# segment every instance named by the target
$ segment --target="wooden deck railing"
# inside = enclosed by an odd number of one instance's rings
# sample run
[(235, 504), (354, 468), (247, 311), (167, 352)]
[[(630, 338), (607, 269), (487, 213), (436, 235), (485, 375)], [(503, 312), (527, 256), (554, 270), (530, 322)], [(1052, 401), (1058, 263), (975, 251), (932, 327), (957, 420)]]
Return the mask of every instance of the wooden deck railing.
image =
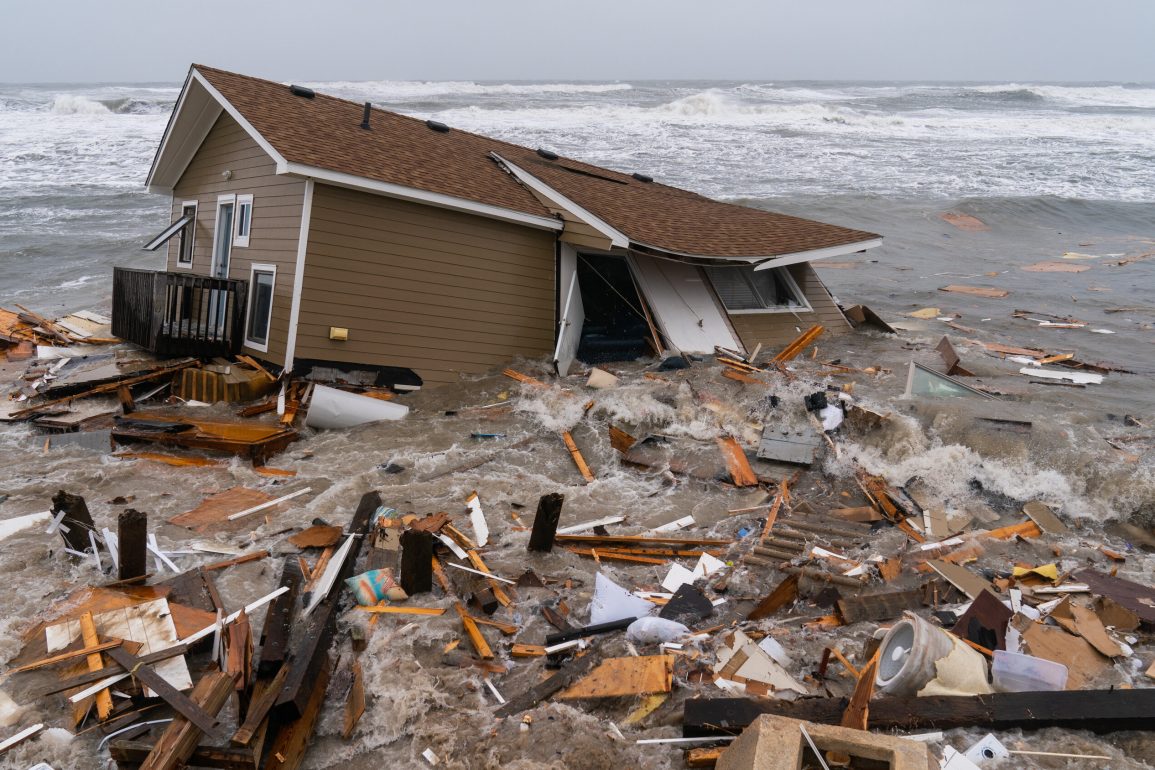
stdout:
[(114, 271), (112, 331), (115, 336), (131, 341), (159, 355), (208, 357), (233, 354), (239, 351), (242, 338), (247, 281), (213, 278), (185, 273), (162, 272), (116, 267)]

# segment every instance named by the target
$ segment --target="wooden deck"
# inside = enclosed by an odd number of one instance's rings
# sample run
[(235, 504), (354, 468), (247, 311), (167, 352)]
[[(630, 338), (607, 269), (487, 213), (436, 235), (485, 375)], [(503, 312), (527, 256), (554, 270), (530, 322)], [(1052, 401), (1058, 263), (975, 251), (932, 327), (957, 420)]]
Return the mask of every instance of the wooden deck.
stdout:
[(112, 333), (119, 338), (133, 342), (158, 355), (208, 357), (233, 355), (241, 349), (248, 281), (214, 278), (186, 273), (162, 272), (116, 267), (114, 271)]

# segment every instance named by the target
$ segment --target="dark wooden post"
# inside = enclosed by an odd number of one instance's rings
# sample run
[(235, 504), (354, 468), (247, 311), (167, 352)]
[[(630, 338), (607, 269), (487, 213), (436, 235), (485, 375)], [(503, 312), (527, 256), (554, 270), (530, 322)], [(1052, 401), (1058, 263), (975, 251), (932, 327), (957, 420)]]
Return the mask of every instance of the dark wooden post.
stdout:
[(118, 518), (117, 550), (118, 554), (118, 580), (126, 580), (146, 575), (147, 565), (147, 514), (130, 508), (121, 513)]
[(551, 552), (565, 496), (559, 493), (551, 493), (541, 497), (534, 520), (527, 550), (541, 552)]
[(257, 672), (258, 676), (268, 678), (273, 676), (279, 671), (287, 655), (292, 626), (293, 614), (298, 594), (303, 578), (298, 561), (293, 558), (286, 558), (283, 563), (279, 585), (290, 589), (274, 599), (266, 615), (261, 635)]
[(432, 574), (433, 536), (430, 532), (407, 530), (401, 534), (401, 569), (400, 582), (403, 589), (409, 596), (432, 591)]
[(66, 533), (62, 527), (60, 532), (68, 547), (73, 550), (82, 553), (91, 546), (88, 533), (95, 530), (95, 526), (83, 497), (71, 494), (61, 490), (52, 498), (53, 506), (52, 512), (54, 516), (64, 510), (65, 514), (61, 523), (69, 529)]

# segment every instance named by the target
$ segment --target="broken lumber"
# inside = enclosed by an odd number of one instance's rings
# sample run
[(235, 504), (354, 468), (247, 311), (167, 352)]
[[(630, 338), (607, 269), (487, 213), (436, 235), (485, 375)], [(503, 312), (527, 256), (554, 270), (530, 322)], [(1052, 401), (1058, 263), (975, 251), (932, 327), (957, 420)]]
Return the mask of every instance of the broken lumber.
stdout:
[[(214, 738), (226, 737), (214, 717), (221, 707), (217, 706), (215, 711), (209, 713), (209, 709), (202, 708), (201, 704), (178, 690), (139, 658), (122, 648), (113, 648), (108, 651), (110, 657), (164, 700), (186, 720), (202, 732)], [(227, 674), (221, 674), (231, 688), (232, 677)]]
[[(177, 715), (165, 730), (142, 765), (140, 770), (173, 770), (182, 766), (191, 756), (200, 740), (203, 728), (182, 712)], [(215, 725), (215, 716), (223, 707), (233, 689), (233, 678), (222, 672), (209, 672), (197, 682), (188, 700), (200, 714), (205, 714)]]
[(289, 589), (275, 598), (266, 615), (259, 643), (260, 647), (258, 658), (257, 675), (261, 677), (274, 676), (283, 666), (288, 650), (288, 645), (292, 627), (293, 613), (300, 587), (304, 579), (298, 562), (292, 559), (284, 559), (278, 586)]
[(669, 692), (671, 690), (674, 655), (657, 655), (603, 659), (593, 670), (557, 695), (560, 700), (613, 697)]
[(758, 484), (758, 479), (750, 465), (745, 453), (740, 444), (731, 436), (717, 438), (718, 445), (722, 452), (729, 474), (734, 485), (740, 487), (754, 486)]
[(573, 439), (570, 431), (562, 431), (561, 436), (582, 478), (587, 482), (592, 482), (595, 478), (584, 458)]
[(351, 538), (351, 545), (344, 561), (334, 578), (326, 595), (302, 623), (297, 625), (288, 659), (292, 666), (274, 711), (280, 719), (300, 718), (310, 706), (311, 690), (317, 689), (322, 667), (328, 667), (328, 651), (335, 633), (338, 608), (346, 580), (351, 574), (362, 544), (368, 533), (371, 516), (383, 505), (379, 493), (372, 491), (363, 495), (346, 531)]
[[(1036, 729), (1055, 727), (1104, 733), (1134, 730), (1155, 731), (1155, 689), (1118, 689), (1114, 690), (1081, 690), (988, 694), (973, 696), (940, 696), (880, 697), (870, 701), (870, 721), (872, 729), (943, 730), (961, 727), (979, 727), (985, 730)], [(825, 724), (840, 724), (846, 702), (843, 698), (806, 698), (791, 702), (773, 699), (715, 698), (692, 698), (685, 702), (683, 734), (688, 737), (731, 735), (745, 728), (760, 714), (769, 713)]]
[[(84, 612), (80, 617), (80, 624), (83, 642), (85, 647), (92, 647), (100, 643), (92, 612)], [(95, 702), (99, 719), (104, 720), (110, 716), (113, 708), (111, 696), (108, 690), (104, 689), (96, 693)], [(101, 653), (97, 652), (86, 655), (86, 664), (90, 673), (104, 669)]]
[(1155, 624), (1155, 589), (1128, 580), (1108, 575), (1088, 568), (1072, 575), (1075, 579), (1087, 585), (1093, 593), (1106, 597), (1133, 612), (1144, 624)]
[(819, 337), (824, 330), (824, 327), (820, 325), (815, 325), (803, 333), (772, 358), (773, 361), (779, 363), (790, 361), (797, 357), (802, 351)]
[(532, 687), (525, 692), (513, 698), (494, 712), (495, 717), (507, 717), (521, 712), (532, 707), (567, 686), (593, 668), (594, 664), (598, 662), (598, 656), (591, 650), (583, 656), (575, 658), (554, 675)]
[(322, 658), (314, 679), (309, 682), (308, 696), (302, 705), (300, 716), (296, 718), (278, 725), (270, 746), (265, 766), (266, 770), (297, 770), (301, 765), (310, 740), (313, 734), (325, 697), (331, 675), (332, 665), (326, 648), (322, 652)]
[(432, 579), (433, 533), (409, 529), (400, 534), (401, 549), (400, 586), (410, 597), (421, 593), (429, 593), (432, 589)]
[(84, 553), (86, 549), (92, 547), (89, 538), (89, 532), (95, 532), (95, 525), (83, 497), (60, 490), (52, 499), (53, 505), (51, 511), (55, 519), (60, 518), (58, 529), (68, 548), (79, 553)]

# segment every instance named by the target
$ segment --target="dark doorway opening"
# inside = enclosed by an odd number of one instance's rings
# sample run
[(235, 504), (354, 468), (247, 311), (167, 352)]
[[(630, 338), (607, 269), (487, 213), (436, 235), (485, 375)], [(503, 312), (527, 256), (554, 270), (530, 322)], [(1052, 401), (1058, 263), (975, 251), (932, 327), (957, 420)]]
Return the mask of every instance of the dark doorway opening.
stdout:
[(611, 255), (582, 255), (578, 256), (577, 271), (585, 318), (577, 355), (580, 360), (590, 364), (631, 360), (655, 353), (650, 338), (650, 330), (642, 310), (640, 297), (624, 257)]

